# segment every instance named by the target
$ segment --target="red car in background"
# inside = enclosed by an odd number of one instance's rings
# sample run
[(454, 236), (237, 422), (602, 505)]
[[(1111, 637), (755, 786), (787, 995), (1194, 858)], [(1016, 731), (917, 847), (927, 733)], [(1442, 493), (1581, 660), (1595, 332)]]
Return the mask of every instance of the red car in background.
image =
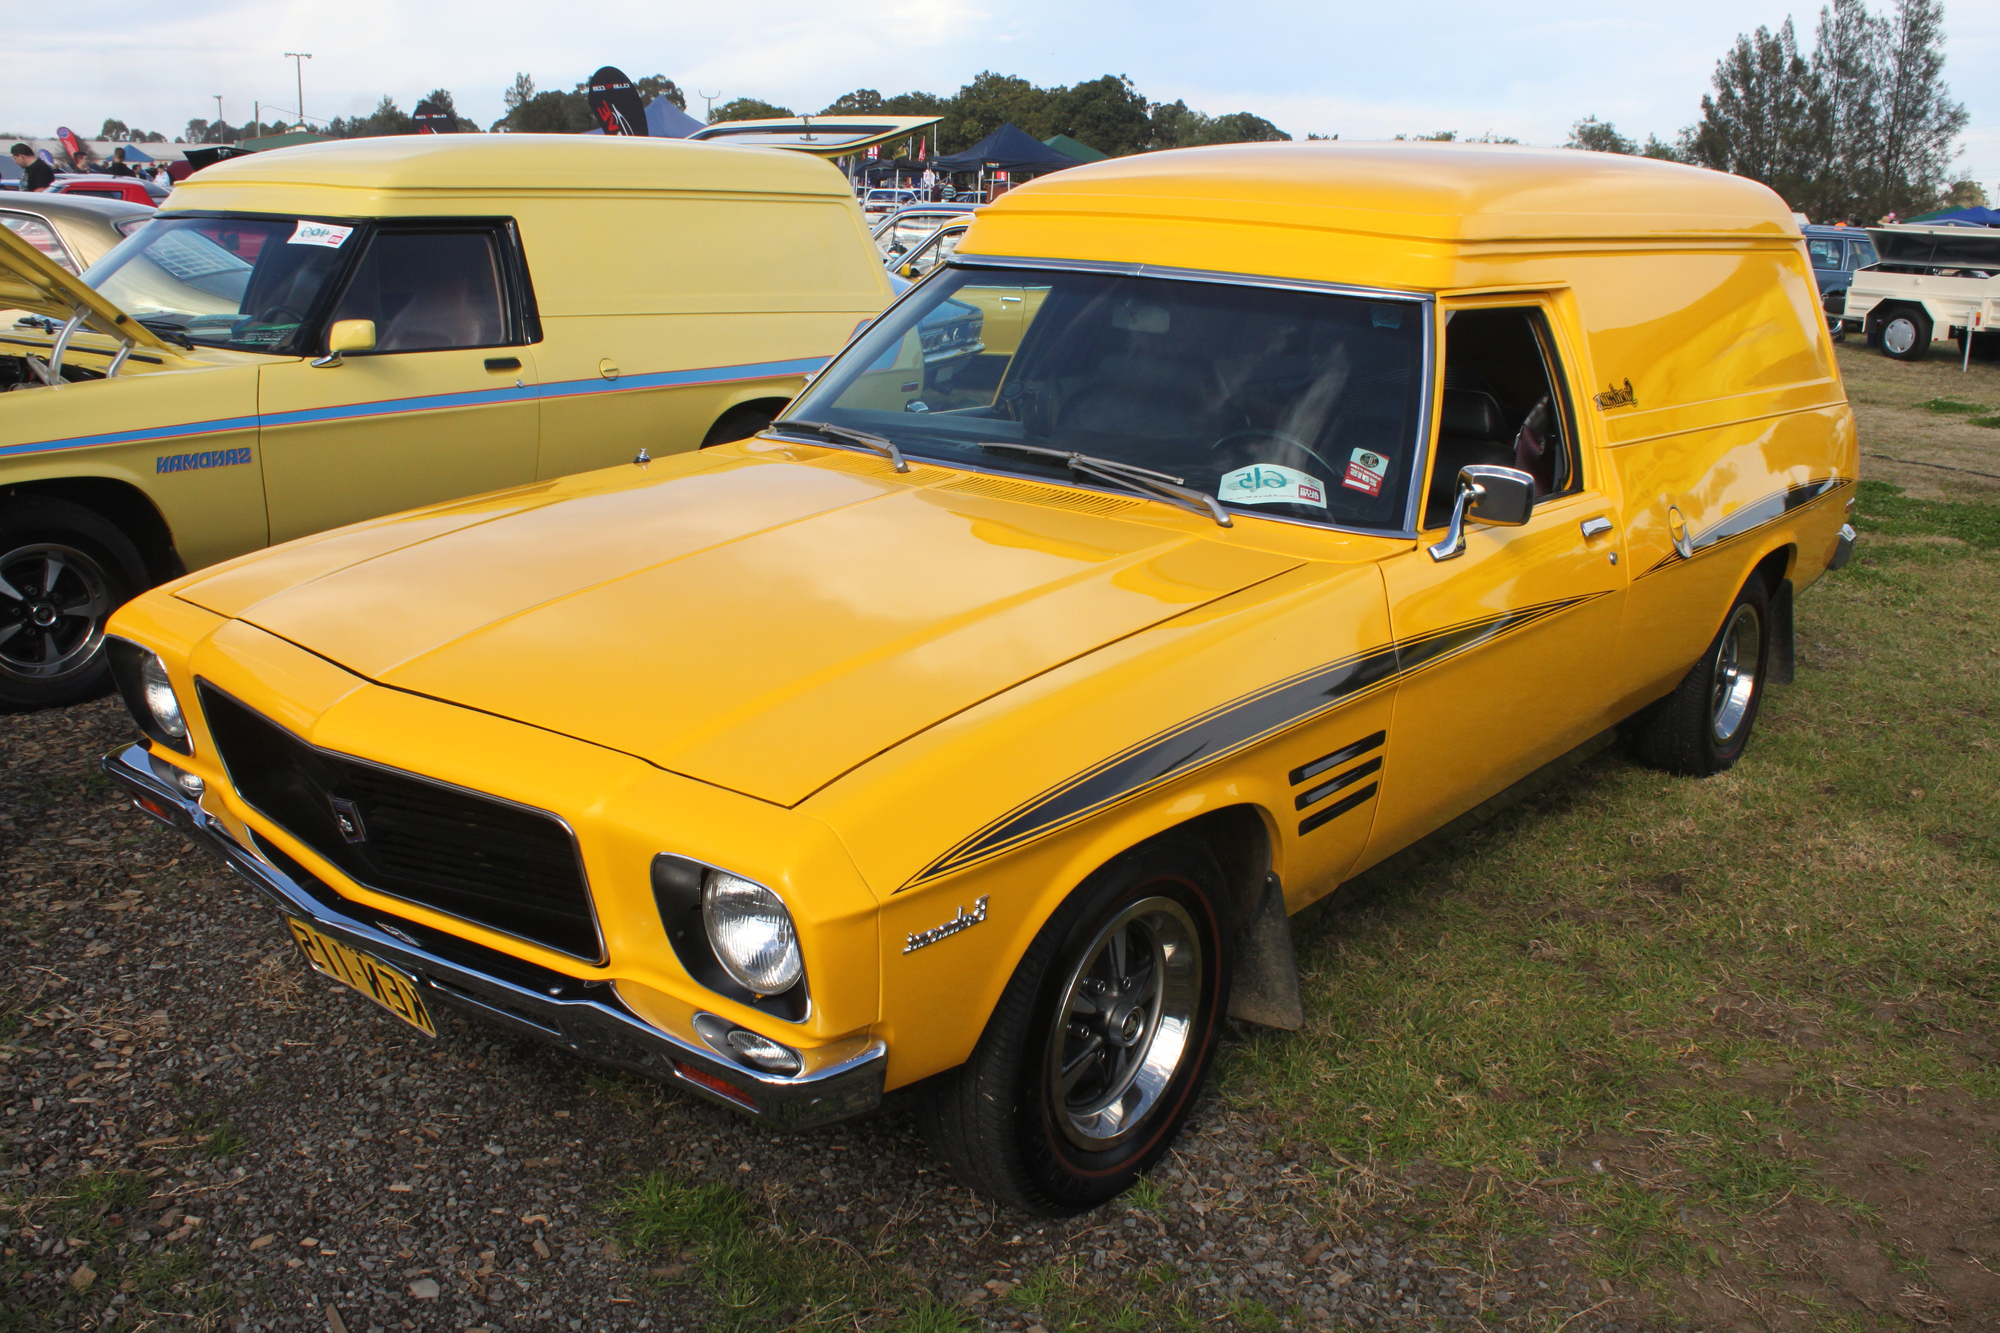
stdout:
[(49, 188), (48, 192), (116, 199), (156, 207), (166, 199), (170, 191), (167, 187), (133, 177), (88, 174), (59, 176)]

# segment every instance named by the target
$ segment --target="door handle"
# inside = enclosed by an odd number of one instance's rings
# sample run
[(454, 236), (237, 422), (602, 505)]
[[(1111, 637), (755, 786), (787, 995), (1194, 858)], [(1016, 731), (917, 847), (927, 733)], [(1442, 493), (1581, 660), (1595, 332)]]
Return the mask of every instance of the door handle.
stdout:
[(1614, 525), (1608, 518), (1600, 515), (1582, 521), (1580, 526), (1582, 534), (1587, 540), (1612, 532)]
[(496, 372), (519, 370), (522, 364), (519, 357), (489, 357), (484, 359), (484, 366), (486, 370)]

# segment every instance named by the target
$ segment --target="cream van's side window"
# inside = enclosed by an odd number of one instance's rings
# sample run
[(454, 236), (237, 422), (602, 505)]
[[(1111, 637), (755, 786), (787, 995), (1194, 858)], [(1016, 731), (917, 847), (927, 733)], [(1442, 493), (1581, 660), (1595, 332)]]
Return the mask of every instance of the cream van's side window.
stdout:
[(1515, 467), (1532, 475), (1538, 498), (1577, 491), (1581, 482), (1569, 396), (1543, 311), (1535, 307), (1461, 309), (1449, 313), (1444, 342), (1444, 379), (1435, 457), (1425, 507), (1425, 527), (1443, 527), (1450, 519), (1459, 469), (1474, 463)]
[(471, 229), (379, 230), (372, 236), (331, 319), (368, 320), (375, 324), (377, 353), (470, 349), (520, 344), (526, 340), (513, 313), (519, 303), (511, 297), (509, 238), (499, 226)]

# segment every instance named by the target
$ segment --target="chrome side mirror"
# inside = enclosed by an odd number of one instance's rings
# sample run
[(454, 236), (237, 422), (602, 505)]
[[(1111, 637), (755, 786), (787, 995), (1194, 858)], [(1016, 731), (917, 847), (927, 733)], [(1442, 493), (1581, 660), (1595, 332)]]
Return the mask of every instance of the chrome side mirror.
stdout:
[(1458, 478), (1458, 492), (1445, 538), (1426, 549), (1435, 562), (1459, 556), (1465, 550), (1464, 527), (1467, 520), (1497, 526), (1522, 526), (1530, 520), (1535, 500), (1534, 480), (1528, 472), (1505, 466), (1474, 464), (1461, 468)]
[(341, 320), (335, 322), (329, 331), (326, 355), (312, 361), (312, 366), (324, 368), (342, 365), (342, 353), (372, 351), (376, 345), (376, 332), (374, 322), (367, 320)]

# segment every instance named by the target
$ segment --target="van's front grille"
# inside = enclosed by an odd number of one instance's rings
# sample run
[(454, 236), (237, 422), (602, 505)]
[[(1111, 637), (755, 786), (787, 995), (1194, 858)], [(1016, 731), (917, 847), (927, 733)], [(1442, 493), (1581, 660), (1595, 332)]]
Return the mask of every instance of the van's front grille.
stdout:
[(200, 705), (233, 788), (248, 804), (357, 882), (373, 889), (593, 961), (601, 956), (601, 945), (579, 856), (569, 829), (550, 814), (315, 748), (204, 681), (197, 682)]

